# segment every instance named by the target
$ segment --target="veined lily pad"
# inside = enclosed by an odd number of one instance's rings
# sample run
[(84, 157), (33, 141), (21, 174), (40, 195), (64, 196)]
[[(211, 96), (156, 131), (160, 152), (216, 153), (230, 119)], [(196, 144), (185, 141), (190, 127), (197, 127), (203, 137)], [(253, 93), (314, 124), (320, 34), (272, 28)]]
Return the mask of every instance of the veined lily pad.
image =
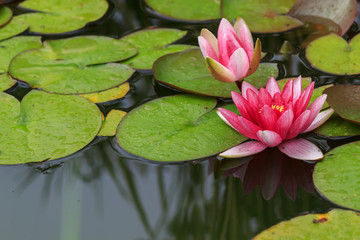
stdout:
[(66, 39), (45, 41), (42, 48), (24, 52), (16, 56), (11, 63), (9, 69), (10, 74), (15, 78), (26, 82), (34, 88), (39, 88), (49, 92), (67, 94), (80, 94), (97, 92), (115, 87), (129, 79), (135, 71), (126, 65), (115, 63), (108, 63), (122, 60), (133, 56), (138, 51), (129, 44), (123, 41), (101, 36), (82, 36)]
[(324, 91), (327, 95), (327, 101), (337, 114), (341, 117), (355, 123), (360, 124), (360, 85), (336, 85), (329, 88)]
[(120, 122), (127, 113), (123, 111), (119, 110), (113, 109), (107, 115), (104, 121), (103, 120), (103, 125), (98, 135), (101, 136), (114, 136), (116, 133), (117, 128)]
[(0, 91), (4, 91), (10, 88), (15, 85), (16, 81), (11, 78), (7, 73), (1, 73), (0, 76)]
[(3, 40), (14, 36), (19, 34), (23, 32), (29, 27), (27, 23), (15, 16), (16, 17), (13, 17), (9, 23), (4, 26), (0, 28), (0, 40)]
[(335, 209), (327, 213), (321, 214), (309, 214), (297, 217), (280, 223), (264, 231), (255, 237), (254, 240), (289, 240), (287, 239), (295, 240), (320, 239), (324, 240), (353, 239), (357, 239), (360, 234), (360, 214), (356, 212), (352, 211), (337, 209)]
[(186, 35), (186, 31), (182, 31), (174, 29), (154, 28), (156, 29), (148, 29), (140, 31), (127, 35), (121, 39), (133, 45), (138, 49), (139, 53), (134, 57), (123, 62), (133, 68), (142, 70), (151, 69), (153, 64), (155, 60), (164, 55), (171, 53), (182, 51), (193, 47), (194, 46), (186, 45), (179, 44), (167, 45), (173, 42), (180, 39)]
[(28, 0), (21, 3), (20, 6), (38, 12), (23, 14), (19, 16), (21, 19), (28, 23), (32, 32), (51, 34), (62, 33), (77, 30), (85, 26), (89, 22), (95, 21), (101, 18), (106, 12), (108, 8), (108, 4), (106, 0), (56, 0), (52, 1), (42, 0)]
[(13, 97), (5, 93), (0, 93), (1, 108), (0, 113), (0, 134), (1, 138), (0, 151), (0, 164), (15, 164), (48, 160), (64, 157), (81, 149), (91, 142), (100, 130), (102, 122), (101, 113), (95, 104), (79, 96), (70, 96), (51, 94), (40, 91), (33, 90), (24, 97), (21, 103)]
[(296, 1), (297, 0), (274, 0), (270, 1), (254, 0), (221, 0), (221, 6), (222, 14), (228, 19), (233, 20), (239, 17), (241, 17), (245, 20), (249, 27), (252, 32), (266, 33), (281, 32), (304, 25), (302, 22), (290, 16), (286, 15), (287, 13)]
[(360, 125), (355, 124), (340, 117), (337, 114), (333, 114), (331, 118), (318, 128), (314, 130), (314, 132), (327, 137), (336, 137), (351, 136), (360, 135)]
[(3, 6), (0, 6), (0, 27), (8, 23), (11, 19), (13, 15), (12, 10), (8, 8)]
[(119, 99), (123, 97), (127, 94), (130, 89), (130, 87), (129, 83), (125, 82), (127, 83), (121, 84), (121, 85), (114, 88), (96, 93), (84, 94), (80, 96), (82, 96), (86, 98), (92, 102), (96, 103), (100, 103), (107, 102), (112, 100)]
[[(213, 155), (218, 153), (238, 144), (247, 138), (240, 134), (225, 124), (217, 115), (213, 109), (216, 105), (216, 100), (212, 98), (189, 95), (177, 95), (161, 98), (144, 104), (128, 113), (120, 123), (116, 136), (119, 145), (125, 150), (135, 155), (155, 161), (168, 162), (191, 160)], [(232, 111), (236, 111), (236, 107), (232, 104), (227, 107)]]
[[(231, 91), (239, 91), (235, 83), (227, 83), (221, 82), (213, 78), (206, 66), (205, 61), (199, 49), (191, 49), (178, 53), (171, 54), (161, 57), (155, 62), (153, 67), (154, 77), (159, 81), (169, 86), (189, 92), (210, 96), (229, 98), (231, 97)], [(261, 82), (265, 86), (268, 79), (272, 76), (276, 77), (278, 73), (277, 65), (270, 63), (262, 63), (254, 74), (246, 78), (245, 81), (258, 84)]]
[(336, 204), (353, 209), (360, 210), (360, 186), (359, 182), (360, 178), (360, 141), (355, 142), (338, 147), (326, 154), (324, 160), (320, 162), (316, 165), (314, 173), (313, 172), (314, 183), (319, 192), (323, 194), (328, 199)]
[(345, 39), (335, 34), (330, 34), (319, 38), (311, 42), (306, 49), (306, 57), (313, 67), (325, 72), (342, 75), (347, 75), (360, 74), (360, 34), (356, 35), (348, 44)]
[(159, 13), (164, 16), (176, 19), (188, 21), (199, 21), (215, 19), (221, 18), (220, 11), (220, 1), (196, 0), (198, 1), (186, 0), (145, 0), (146, 4), (155, 11)]

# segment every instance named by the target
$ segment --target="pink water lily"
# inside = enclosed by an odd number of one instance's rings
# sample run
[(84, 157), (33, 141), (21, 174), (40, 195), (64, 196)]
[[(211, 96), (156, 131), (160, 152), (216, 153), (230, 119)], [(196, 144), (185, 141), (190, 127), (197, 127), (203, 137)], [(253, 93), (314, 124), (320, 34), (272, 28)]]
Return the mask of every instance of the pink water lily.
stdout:
[(257, 40), (254, 49), (252, 36), (250, 31), (242, 18), (237, 19), (234, 28), (227, 19), (223, 18), (220, 23), (218, 30), (218, 39), (209, 31), (206, 29), (202, 29), (200, 36), (198, 38), (199, 45), (206, 62), (208, 68), (210, 72), (214, 77), (216, 79), (223, 82), (232, 82), (241, 80), (255, 72), (259, 64), (261, 56), (261, 44), (259, 40)]
[(242, 95), (232, 91), (232, 98), (239, 111), (241, 116), (223, 108), (218, 108), (218, 115), (230, 126), (242, 134), (256, 141), (248, 141), (230, 149), (220, 154), (220, 156), (228, 158), (249, 156), (262, 151), (268, 147), (277, 147), (280, 151), (293, 158), (305, 160), (318, 160), (324, 157), (321, 151), (315, 144), (305, 139), (296, 138), (300, 133), (309, 132), (323, 124), (332, 114), (334, 110), (330, 109), (320, 112), (320, 111), (326, 99), (326, 94), (320, 95), (307, 109), (314, 87), (314, 81), (302, 92), (302, 81), (301, 76), (294, 80), (290, 79), (285, 85), (282, 91), (274, 78), (270, 78), (265, 88), (258, 90), (250, 84), (244, 81), (242, 85)]

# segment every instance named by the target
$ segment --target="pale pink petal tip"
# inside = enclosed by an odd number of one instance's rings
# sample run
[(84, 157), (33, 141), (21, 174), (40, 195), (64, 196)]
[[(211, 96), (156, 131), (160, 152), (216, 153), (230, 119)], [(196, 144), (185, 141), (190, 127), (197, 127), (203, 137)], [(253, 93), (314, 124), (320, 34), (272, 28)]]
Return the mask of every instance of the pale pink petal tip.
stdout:
[(278, 145), (282, 142), (282, 138), (281, 137), (278, 133), (268, 130), (263, 130), (265, 131), (257, 131), (256, 135), (262, 143), (269, 147), (274, 147)]
[(268, 91), (272, 98), (275, 94), (276, 93), (281, 93), (281, 91), (277, 82), (272, 76), (268, 81), (266, 86), (266, 90)]
[(230, 58), (228, 67), (232, 72), (237, 80), (242, 80), (246, 75), (248, 71), (249, 67), (249, 62), (248, 57), (244, 49), (242, 48), (237, 48), (239, 49), (235, 50)]
[(254, 141), (248, 141), (250, 142), (246, 142), (234, 147), (224, 152), (219, 154), (220, 157), (229, 158), (235, 158), (244, 157), (256, 154), (262, 151), (268, 147), (260, 142)]
[(242, 95), (246, 100), (247, 98), (247, 91), (248, 89), (252, 89), (257, 95), (258, 93), (258, 89), (257, 89), (249, 83), (245, 81), (242, 82), (241, 91)]
[(278, 147), (278, 149), (289, 157), (301, 160), (312, 161), (319, 160), (323, 158), (323, 154), (319, 148), (314, 144), (308, 140), (299, 138), (300, 139), (295, 139), (289, 140), (280, 144)]
[(330, 118), (334, 111), (334, 110), (330, 108), (330, 109), (323, 111), (319, 113), (311, 124), (304, 132), (309, 132), (315, 129), (320, 126), (324, 123)]

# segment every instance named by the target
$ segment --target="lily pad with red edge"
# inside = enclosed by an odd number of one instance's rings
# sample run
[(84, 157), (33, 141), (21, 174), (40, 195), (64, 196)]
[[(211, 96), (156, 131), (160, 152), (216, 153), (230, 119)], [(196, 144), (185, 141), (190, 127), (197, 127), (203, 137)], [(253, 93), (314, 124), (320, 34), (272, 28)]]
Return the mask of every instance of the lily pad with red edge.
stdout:
[(222, 0), (221, 3), (221, 7), (222, 15), (226, 18), (230, 20), (234, 20), (239, 17), (243, 18), (249, 27), (252, 32), (263, 33), (270, 33), (281, 32), (289, 30), (303, 25), (302, 22), (286, 14), (294, 4), (297, 0), (274, 0), (270, 1), (254, 0)]
[(4, 6), (0, 6), (0, 27), (1, 27), (7, 24), (11, 19), (13, 15), (13, 14), (10, 8)]
[[(199, 48), (196, 48), (177, 53), (166, 55), (158, 59), (153, 66), (153, 71), (155, 79), (160, 82), (171, 87), (188, 92), (204, 95), (227, 98), (231, 98), (231, 91), (239, 91), (235, 83), (226, 83), (218, 81), (211, 75), (206, 67), (205, 61)], [(245, 79), (251, 83), (262, 84), (265, 86), (268, 79), (272, 76), (276, 77), (278, 73), (277, 64), (271, 63), (261, 63), (255, 73)]]
[(99, 36), (81, 36), (72, 38), (56, 40), (49, 40), (44, 42), (42, 48), (34, 50), (27, 51), (17, 55), (12, 61), (9, 68), (9, 73), (15, 78), (28, 83), (32, 88), (39, 88), (48, 92), (66, 94), (81, 94), (97, 92), (113, 88), (128, 80), (135, 71), (125, 64), (114, 63), (128, 58), (136, 54), (137, 50), (131, 45), (123, 41), (107, 37)]
[(185, 21), (200, 21), (217, 19), (221, 18), (220, 9), (220, 1), (196, 0), (198, 1), (188, 0), (145, 0), (145, 3), (154, 11), (165, 17)]
[(124, 36), (121, 40), (129, 43), (136, 47), (139, 53), (135, 56), (121, 63), (126, 64), (133, 68), (141, 70), (150, 70), (152, 67), (155, 60), (164, 55), (171, 53), (179, 52), (194, 47), (194, 46), (182, 44), (170, 44), (184, 37), (188, 32), (175, 29), (159, 28), (154, 28), (152, 29), (147, 29), (135, 32), (131, 34)]
[(5, 93), (0, 93), (0, 100), (1, 104), (0, 115), (0, 134), (1, 138), (0, 153), (0, 164), (16, 164), (32, 162), (38, 162), (60, 158), (69, 155), (78, 151), (90, 143), (96, 136), (101, 128), (102, 122), (101, 113), (97, 106), (84, 98), (79, 96), (50, 94), (41, 91), (33, 90), (26, 95), (20, 102), (12, 96)]
[(19, 15), (18, 17), (30, 25), (30, 32), (34, 32), (46, 34), (55, 34), (73, 31), (83, 28), (87, 23), (95, 21), (101, 18), (105, 14), (108, 9), (108, 2), (105, 0), (65, 0), (59, 1), (37, 0), (28, 0), (19, 4), (19, 6), (34, 12)]
[(113, 109), (107, 115), (104, 121), (103, 120), (103, 125), (98, 135), (101, 136), (114, 136), (116, 133), (117, 128), (120, 122), (127, 113), (123, 111), (119, 110)]
[(28, 29), (29, 25), (18, 17), (16, 16), (14, 17), (13, 17), (9, 23), (4, 26), (0, 28), (0, 40), (2, 40), (10, 38), (23, 32), (27, 29)]
[(351, 122), (344, 119), (340, 117), (336, 114), (333, 114), (324, 124), (314, 130), (315, 133), (328, 137), (338, 137), (353, 136), (360, 135), (360, 125)]
[(308, 214), (290, 219), (291, 220), (284, 221), (265, 230), (256, 236), (253, 240), (286, 240), (323, 239), (337, 239), (357, 239), (360, 234), (360, 215), (358, 212), (339, 209), (334, 209), (327, 213), (319, 214)]
[(322, 71), (334, 74), (343, 75), (349, 75), (360, 74), (360, 33), (351, 39), (349, 43), (341, 37), (335, 34), (330, 34), (319, 38), (311, 42), (306, 49), (306, 57), (312, 66)]
[(102, 103), (118, 99), (122, 98), (127, 94), (130, 89), (130, 86), (128, 82), (126, 82), (116, 87), (106, 90), (94, 93), (84, 94), (81, 95), (81, 96), (86, 98), (92, 102), (97, 103)]
[(326, 154), (324, 159), (316, 165), (313, 175), (314, 183), (319, 192), (330, 201), (340, 206), (356, 210), (360, 210), (360, 186), (359, 182), (360, 176), (360, 141), (350, 143), (336, 148)]
[(328, 95), (327, 98), (328, 103), (334, 110), (339, 116), (352, 122), (360, 125), (360, 85), (335, 85), (325, 90), (324, 93)]
[[(224, 123), (216, 113), (215, 107), (217, 103), (216, 99), (212, 98), (193, 95), (175, 95), (154, 100), (138, 107), (128, 113), (120, 123), (117, 131), (116, 138), (119, 146), (128, 152), (137, 156), (154, 161), (165, 162), (175, 162), (192, 160), (214, 155), (238, 144), (247, 139), (246, 137), (240, 134)], [(229, 105), (225, 107), (232, 111), (236, 111), (235, 105)]]

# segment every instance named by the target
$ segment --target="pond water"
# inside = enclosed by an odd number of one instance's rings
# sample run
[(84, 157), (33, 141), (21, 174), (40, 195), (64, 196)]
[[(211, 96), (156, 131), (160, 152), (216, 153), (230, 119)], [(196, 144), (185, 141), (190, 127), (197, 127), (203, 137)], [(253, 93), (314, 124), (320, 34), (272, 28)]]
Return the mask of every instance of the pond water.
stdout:
[[(35, 240), (48, 239), (56, 240), (139, 239), (251, 239), (258, 233), (277, 223), (294, 217), (300, 214), (326, 212), (337, 206), (323, 199), (315, 190), (311, 194), (299, 187), (295, 201), (291, 200), (280, 186), (275, 196), (269, 200), (264, 199), (259, 187), (244, 196), (242, 183), (239, 178), (231, 177), (215, 179), (211, 171), (216, 158), (176, 164), (158, 164), (138, 159), (118, 149), (113, 138), (98, 138), (82, 151), (66, 158), (44, 163), (9, 166), (0, 166), (0, 239), (14, 240), (19, 239)], [(80, 35), (104, 35), (118, 38), (130, 32), (150, 26), (172, 27), (190, 30), (190, 34), (185, 41), (191, 44), (197, 45), (196, 38), (202, 26), (216, 30), (218, 23), (200, 24), (187, 24), (163, 20), (147, 12), (140, 1), (128, 0), (113, 0), (111, 8), (101, 20), (77, 32), (62, 35), (44, 36), (44, 39), (68, 37)], [(311, 27), (279, 34), (256, 36), (261, 38), (264, 51), (269, 52), (264, 61), (281, 63), (279, 78), (299, 76), (313, 76), (317, 86), (333, 82), (356, 83), (359, 79), (338, 77), (320, 73), (308, 67), (303, 60), (303, 51), (287, 57), (276, 55), (285, 39), (289, 41), (299, 49), (302, 41), (309, 35), (306, 31)], [(114, 108), (128, 111), (143, 103), (161, 96), (175, 94), (176, 92), (154, 82), (153, 77), (149, 72), (138, 73), (130, 80), (131, 90), (125, 98), (98, 106), (105, 113)], [(28, 91), (27, 87), (20, 84), (8, 92), (20, 98)], [(358, 32), (357, 19), (345, 38)], [(328, 146), (325, 142), (323, 149), (328, 150)], [(335, 142), (331, 147), (340, 144)]]

